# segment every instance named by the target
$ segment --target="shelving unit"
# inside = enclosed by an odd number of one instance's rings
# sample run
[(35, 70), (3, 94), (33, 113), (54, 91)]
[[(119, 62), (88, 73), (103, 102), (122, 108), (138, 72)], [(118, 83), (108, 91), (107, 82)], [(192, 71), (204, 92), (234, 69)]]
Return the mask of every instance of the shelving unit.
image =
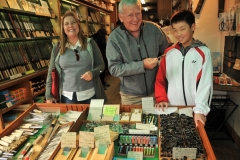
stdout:
[(110, 29), (110, 16), (111, 10), (102, 7), (102, 6), (103, 3), (106, 5), (103, 5), (104, 6), (108, 6), (105, 4), (109, 4), (110, 3), (105, 0), (99, 1), (99, 3), (98, 4), (90, 1), (80, 1), (82, 2), (75, 0), (70, 1), (66, 0), (62, 0), (60, 1), (61, 17), (67, 10), (71, 10), (73, 11), (78, 15), (80, 22), (82, 30), (85, 36), (88, 37), (95, 33), (100, 29), (106, 29), (108, 34), (110, 34), (111, 30)]
[(0, 110), (0, 121), (1, 119), (0, 127), (0, 131), (4, 129), (5, 128), (4, 123), (2, 117), (3, 114), (6, 113), (11, 110), (22, 104), (27, 103), (32, 104), (33, 102), (33, 98), (45, 92), (45, 89), (44, 89), (33, 95), (31, 92), (30, 83), (31, 80), (37, 77), (39, 78), (46, 79), (47, 69), (46, 67), (45, 69), (37, 71), (31, 74), (23, 76), (19, 78), (11, 80), (5, 82), (0, 84), (0, 90), (2, 90), (9, 89), (9, 90), (18, 88), (22, 87), (26, 88), (26, 91), (27, 97), (23, 99), (16, 102), (16, 103), (9, 107), (4, 109)]
[[(50, 59), (53, 41), (58, 41), (59, 37), (59, 32), (57, 33), (55, 29), (57, 25), (51, 22), (58, 22), (59, 14), (50, 14), (50, 12), (43, 12), (44, 8), (39, 9), (41, 13), (37, 11), (30, 11), (25, 8), (19, 8), (17, 9), (12, 7), (6, 6), (0, 6), (0, 19), (2, 26), (0, 30), (0, 61), (1, 65), (0, 82), (0, 91), (8, 92), (23, 88), (24, 92), (20, 94), (7, 94), (9, 101), (1, 101), (1, 104), (7, 103), (6, 109), (3, 104), (0, 113), (0, 133), (5, 127), (3, 119), (3, 115), (22, 104), (26, 103), (31, 104), (34, 102), (34, 98), (44, 93), (45, 91), (45, 87), (43, 87), (44, 81), (46, 79), (48, 68), (48, 64)], [(51, 6), (58, 6), (58, 2), (54, 1), (50, 3), (46, 0), (27, 0), (34, 5), (39, 6), (42, 4), (49, 4), (49, 10), (53, 10)], [(43, 79), (42, 89), (38, 86), (31, 86), (30, 81), (36, 81), (36, 79)], [(59, 11), (59, 6), (55, 8)], [(4, 0), (7, 4), (9, 1)]]

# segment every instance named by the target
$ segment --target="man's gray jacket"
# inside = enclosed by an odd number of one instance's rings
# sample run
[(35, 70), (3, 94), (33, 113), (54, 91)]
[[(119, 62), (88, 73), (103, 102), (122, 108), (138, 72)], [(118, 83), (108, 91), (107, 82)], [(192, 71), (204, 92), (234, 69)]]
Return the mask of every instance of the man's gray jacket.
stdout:
[(152, 22), (144, 21), (140, 28), (140, 33), (138, 38), (133, 37), (125, 28), (126, 27), (122, 24), (117, 28), (113, 30), (108, 39), (107, 44), (106, 53), (108, 61), (108, 69), (112, 76), (119, 77), (121, 81), (120, 86), (120, 91), (126, 94), (138, 96), (147, 96), (154, 93), (154, 89), (155, 79), (158, 68), (158, 66), (151, 70), (145, 69), (143, 63), (143, 59), (148, 58), (156, 58), (162, 54), (163, 54), (165, 49), (171, 45), (166, 36), (158, 25)]

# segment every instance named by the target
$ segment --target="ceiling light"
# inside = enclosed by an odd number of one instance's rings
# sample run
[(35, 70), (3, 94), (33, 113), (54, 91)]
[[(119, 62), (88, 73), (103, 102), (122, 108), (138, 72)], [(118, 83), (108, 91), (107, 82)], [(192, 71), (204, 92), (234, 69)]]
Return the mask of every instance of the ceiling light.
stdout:
[(148, 8), (146, 7), (143, 8), (145, 9), (143, 10), (148, 11)]
[(141, 3), (144, 4), (145, 4), (145, 0), (141, 0)]

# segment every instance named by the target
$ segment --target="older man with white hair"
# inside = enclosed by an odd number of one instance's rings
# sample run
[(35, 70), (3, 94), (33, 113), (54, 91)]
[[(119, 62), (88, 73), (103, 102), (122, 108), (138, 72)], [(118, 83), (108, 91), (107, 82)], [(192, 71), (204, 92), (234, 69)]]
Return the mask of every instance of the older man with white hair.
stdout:
[(141, 104), (142, 97), (146, 97), (150, 96), (153, 97), (154, 91), (154, 87), (155, 79), (158, 68), (158, 57), (164, 53), (165, 49), (172, 44), (167, 40), (166, 36), (158, 25), (152, 22), (142, 20), (142, 8), (140, 0), (121, 0), (118, 7), (118, 15), (121, 22), (120, 26), (113, 30), (108, 39), (106, 52), (108, 61), (108, 68), (111, 75), (115, 76), (120, 78), (120, 85), (121, 103), (125, 105), (130, 105)]

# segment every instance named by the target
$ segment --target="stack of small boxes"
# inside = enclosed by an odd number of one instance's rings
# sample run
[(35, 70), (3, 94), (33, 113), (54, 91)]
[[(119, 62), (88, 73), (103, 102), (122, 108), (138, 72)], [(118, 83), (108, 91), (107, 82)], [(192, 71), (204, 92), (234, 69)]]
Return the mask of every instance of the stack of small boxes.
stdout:
[(5, 108), (10, 107), (18, 101), (23, 99), (27, 98), (27, 93), (26, 88), (17, 88), (19, 89), (8, 90), (4, 90), (0, 91), (0, 109), (4, 109)]
[(27, 98), (27, 92), (26, 88), (16, 88), (18, 89), (14, 89), (9, 91), (10, 95), (13, 99), (13, 100), (15, 103), (20, 100)]
[(11, 98), (8, 90), (4, 90), (0, 91), (0, 109), (5, 109), (3, 108), (11, 107), (13, 103), (11, 102), (12, 100), (12, 98)]

